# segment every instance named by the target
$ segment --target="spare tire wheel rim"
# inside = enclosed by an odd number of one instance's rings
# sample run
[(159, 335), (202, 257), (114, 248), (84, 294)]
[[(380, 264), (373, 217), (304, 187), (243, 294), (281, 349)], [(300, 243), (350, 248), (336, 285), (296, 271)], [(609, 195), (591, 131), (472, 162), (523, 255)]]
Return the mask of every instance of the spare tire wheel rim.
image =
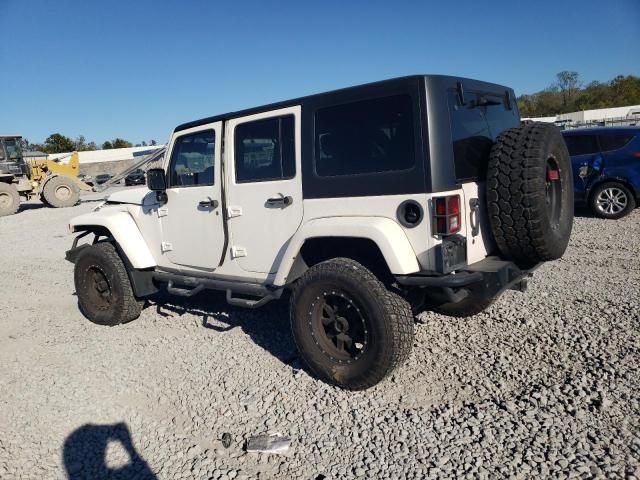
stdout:
[(624, 191), (617, 187), (609, 187), (602, 190), (599, 194), (596, 200), (596, 205), (599, 211), (602, 213), (610, 215), (615, 215), (623, 211), (627, 206), (628, 201), (627, 196)]
[(359, 359), (366, 350), (369, 342), (369, 329), (362, 309), (344, 292), (337, 290), (328, 290), (317, 296), (311, 305), (309, 313), (309, 324), (313, 340), (325, 356), (338, 363), (351, 363)]
[(55, 197), (61, 200), (66, 200), (70, 198), (72, 193), (70, 187), (66, 185), (61, 185), (55, 188)]
[(545, 195), (548, 215), (550, 223), (552, 229), (556, 229), (559, 227), (562, 202), (562, 188), (561, 171), (555, 158), (552, 156), (547, 159), (546, 166), (546, 180)]

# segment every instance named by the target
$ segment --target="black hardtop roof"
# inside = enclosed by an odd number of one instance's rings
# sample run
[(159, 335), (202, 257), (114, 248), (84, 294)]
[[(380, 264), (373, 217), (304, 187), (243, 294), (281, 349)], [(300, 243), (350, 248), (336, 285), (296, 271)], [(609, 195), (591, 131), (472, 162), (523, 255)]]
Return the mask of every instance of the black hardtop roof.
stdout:
[(296, 105), (325, 96), (352, 91), (362, 90), (372, 88), (377, 88), (398, 83), (416, 81), (428, 79), (451, 81), (459, 81), (463, 83), (471, 83), (482, 88), (502, 91), (511, 89), (501, 85), (489, 83), (467, 78), (442, 75), (426, 74), (420, 74), (393, 78), (375, 82), (348, 87), (277, 102), (247, 109), (221, 114), (181, 124), (174, 129), (174, 133), (180, 131), (218, 121), (223, 121), (228, 119)]

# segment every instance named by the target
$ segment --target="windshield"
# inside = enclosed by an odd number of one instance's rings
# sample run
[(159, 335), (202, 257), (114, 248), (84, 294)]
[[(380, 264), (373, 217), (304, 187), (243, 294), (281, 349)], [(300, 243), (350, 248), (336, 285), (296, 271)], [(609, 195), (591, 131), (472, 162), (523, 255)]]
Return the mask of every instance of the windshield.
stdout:
[(508, 128), (517, 127), (520, 123), (515, 101), (511, 99), (511, 108), (508, 108), (504, 94), (494, 94), (485, 92), (465, 91), (464, 98), (465, 104), (461, 103), (455, 88), (448, 91), (448, 98), (456, 175), (457, 181), (481, 180), (485, 178), (490, 149), (498, 135)]
[(7, 159), (12, 160), (19, 160), (21, 157), (21, 150), (19, 142), (16, 140), (5, 140), (4, 143), (5, 148), (7, 157)]

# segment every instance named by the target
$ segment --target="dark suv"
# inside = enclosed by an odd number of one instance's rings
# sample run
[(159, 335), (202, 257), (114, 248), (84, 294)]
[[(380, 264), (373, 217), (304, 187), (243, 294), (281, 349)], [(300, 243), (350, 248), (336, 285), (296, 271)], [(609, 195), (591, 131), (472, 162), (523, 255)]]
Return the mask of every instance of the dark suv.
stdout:
[(598, 217), (614, 219), (620, 218), (631, 212), (637, 204), (640, 194), (640, 127), (604, 127), (600, 128), (576, 129), (563, 132), (572, 161), (575, 193), (574, 197), (577, 206), (588, 206)]

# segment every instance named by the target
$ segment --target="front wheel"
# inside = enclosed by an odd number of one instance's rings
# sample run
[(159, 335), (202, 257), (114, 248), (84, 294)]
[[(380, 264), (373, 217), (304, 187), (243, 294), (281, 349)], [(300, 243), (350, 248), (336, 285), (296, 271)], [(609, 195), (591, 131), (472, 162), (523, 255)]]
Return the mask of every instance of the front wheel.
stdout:
[(635, 207), (635, 200), (631, 191), (625, 186), (617, 182), (606, 182), (596, 188), (590, 197), (591, 201), (591, 208), (594, 213), (601, 218), (614, 219), (618, 219), (623, 217), (630, 213)]
[(75, 264), (74, 279), (79, 305), (82, 312), (90, 321), (97, 324), (113, 326), (133, 320), (140, 316), (143, 303), (135, 298), (125, 266), (114, 245), (108, 242), (103, 242), (85, 248), (79, 255)]
[(318, 264), (309, 269), (296, 283), (291, 298), (291, 321), (293, 336), (302, 358), (312, 371), (325, 382), (344, 388), (354, 390), (366, 389), (378, 383), (409, 357), (413, 342), (414, 319), (409, 304), (403, 299), (389, 290), (367, 269), (356, 261), (346, 258), (336, 258)]

